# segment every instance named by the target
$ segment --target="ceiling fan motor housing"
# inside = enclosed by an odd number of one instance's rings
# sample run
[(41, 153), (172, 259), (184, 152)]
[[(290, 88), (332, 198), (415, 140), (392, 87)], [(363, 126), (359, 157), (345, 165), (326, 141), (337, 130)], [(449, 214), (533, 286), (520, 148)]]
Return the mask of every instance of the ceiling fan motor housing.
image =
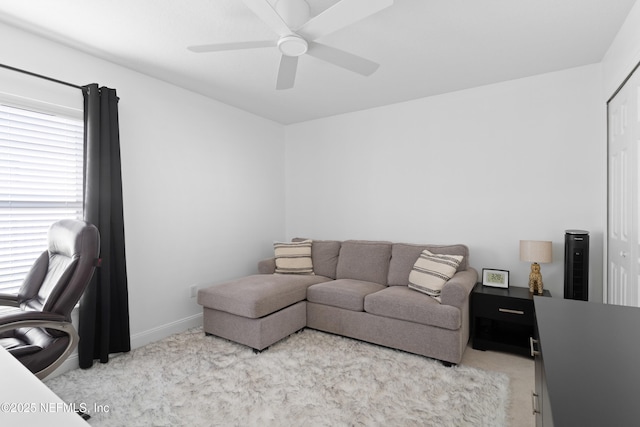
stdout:
[(310, 17), (310, 9), (308, 3), (304, 0), (278, 0), (275, 4), (275, 9), (278, 14), (287, 24), (290, 28), (295, 29), (306, 23)]

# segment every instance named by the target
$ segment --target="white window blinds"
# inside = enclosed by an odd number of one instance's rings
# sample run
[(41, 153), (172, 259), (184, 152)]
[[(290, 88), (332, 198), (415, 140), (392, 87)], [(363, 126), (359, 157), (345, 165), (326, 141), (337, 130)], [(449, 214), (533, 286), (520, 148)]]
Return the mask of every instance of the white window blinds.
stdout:
[(52, 223), (60, 219), (83, 219), (83, 120), (17, 108), (0, 104), (0, 291), (18, 287), (35, 260), (47, 247), (47, 230)]

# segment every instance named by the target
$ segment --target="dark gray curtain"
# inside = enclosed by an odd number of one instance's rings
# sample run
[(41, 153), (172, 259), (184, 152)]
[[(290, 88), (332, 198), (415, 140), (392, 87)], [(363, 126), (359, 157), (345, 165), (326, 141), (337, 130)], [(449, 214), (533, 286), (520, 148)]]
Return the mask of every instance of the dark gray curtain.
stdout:
[(126, 352), (130, 350), (130, 340), (127, 275), (126, 270), (121, 169), (118, 116), (118, 99), (116, 90), (92, 84), (84, 87), (85, 153), (85, 220), (97, 226), (100, 232), (102, 261), (80, 303), (79, 320), (79, 330), (80, 340), (78, 348), (80, 367), (84, 369), (91, 367), (96, 359), (103, 363), (108, 362), (110, 353)]

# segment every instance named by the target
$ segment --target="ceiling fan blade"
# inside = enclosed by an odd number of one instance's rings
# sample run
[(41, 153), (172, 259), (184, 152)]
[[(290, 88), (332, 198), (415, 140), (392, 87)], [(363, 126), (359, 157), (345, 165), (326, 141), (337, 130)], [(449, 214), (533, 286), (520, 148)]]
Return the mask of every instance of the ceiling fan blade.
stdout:
[(200, 53), (222, 51), (245, 49), (261, 48), (266, 47), (272, 47), (276, 46), (276, 42), (272, 41), (246, 41), (248, 42), (243, 42), (221, 43), (191, 46), (187, 47), (187, 49), (193, 52)]
[(296, 74), (298, 61), (298, 57), (292, 56), (282, 55), (279, 69), (277, 79), (276, 89), (278, 90), (291, 89), (294, 85)]
[(331, 33), (348, 26), (373, 14), (394, 4), (392, 0), (341, 0), (333, 6), (311, 19), (296, 30), (296, 33), (302, 36), (309, 41), (314, 40), (320, 37)]
[(276, 33), (281, 36), (289, 35), (294, 33), (267, 0), (243, 0), (246, 6), (248, 7)]
[(378, 69), (379, 64), (361, 57), (329, 46), (309, 41), (307, 54), (353, 72), (366, 76), (373, 74)]

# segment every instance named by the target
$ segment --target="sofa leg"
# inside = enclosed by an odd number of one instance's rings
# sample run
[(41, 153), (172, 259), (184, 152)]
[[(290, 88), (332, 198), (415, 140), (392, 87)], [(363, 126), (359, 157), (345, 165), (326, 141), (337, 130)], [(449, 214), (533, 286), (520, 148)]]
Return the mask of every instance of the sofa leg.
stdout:
[(270, 347), (265, 347), (265, 348), (258, 350), (260, 349), (257, 349), (253, 348), (254, 355), (255, 354), (259, 354), (268, 349)]
[(457, 365), (451, 362), (445, 361), (441, 361), (442, 365), (449, 368), (454, 366)]

